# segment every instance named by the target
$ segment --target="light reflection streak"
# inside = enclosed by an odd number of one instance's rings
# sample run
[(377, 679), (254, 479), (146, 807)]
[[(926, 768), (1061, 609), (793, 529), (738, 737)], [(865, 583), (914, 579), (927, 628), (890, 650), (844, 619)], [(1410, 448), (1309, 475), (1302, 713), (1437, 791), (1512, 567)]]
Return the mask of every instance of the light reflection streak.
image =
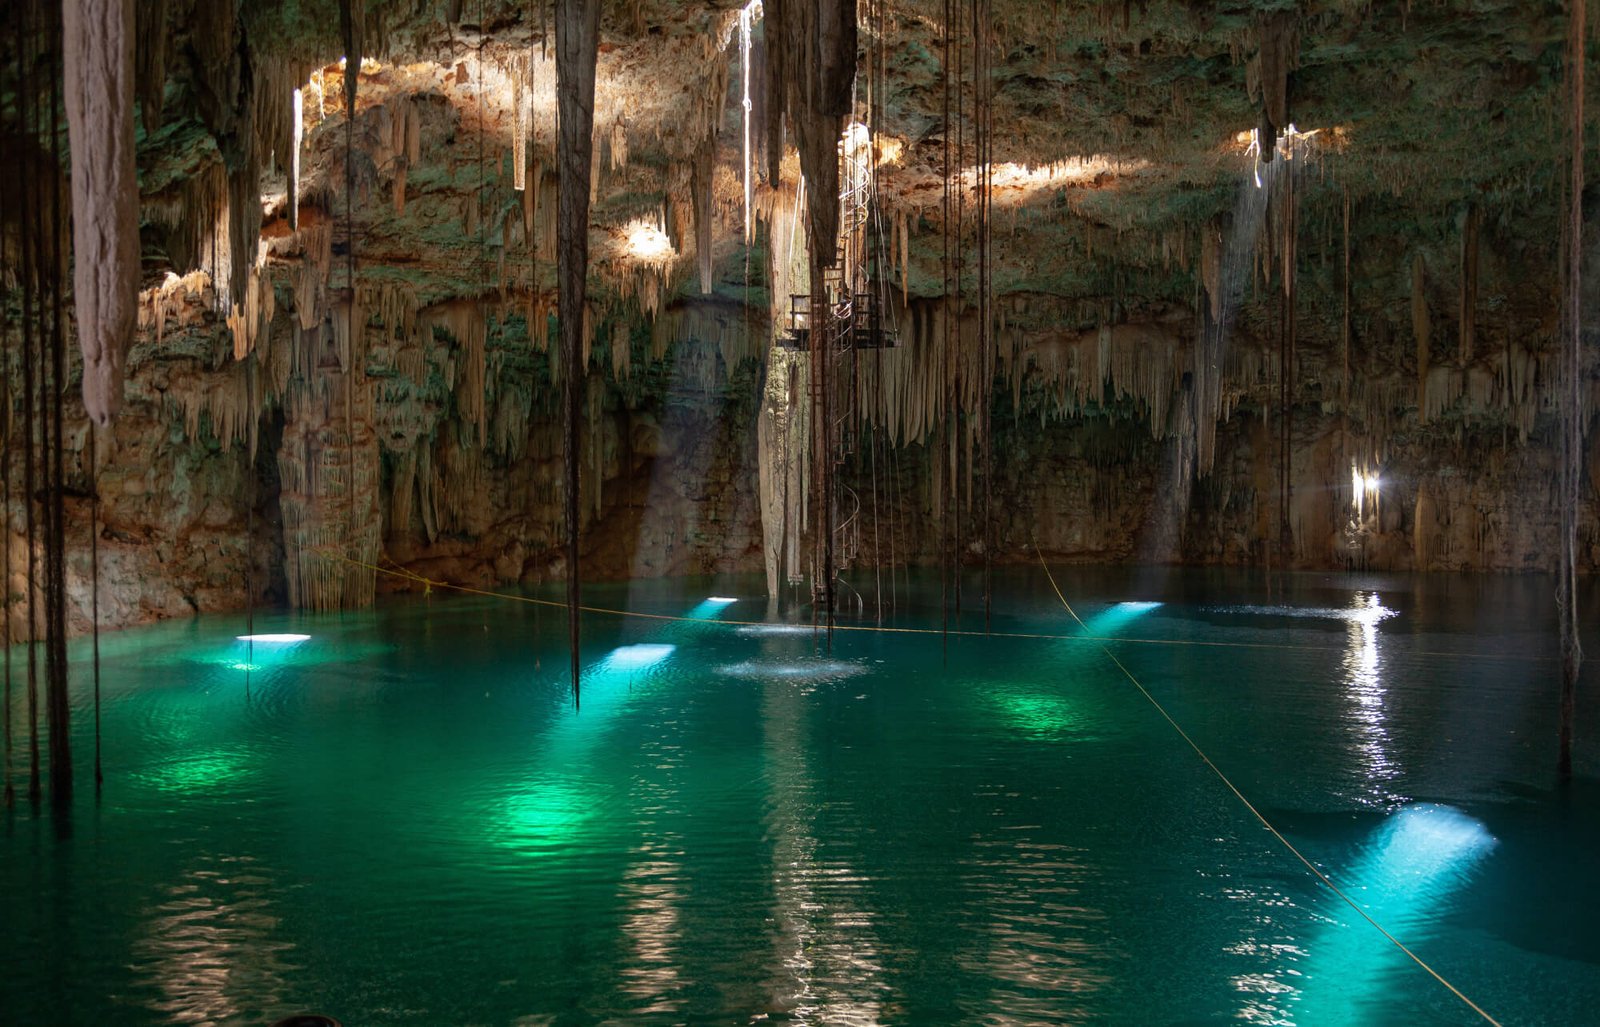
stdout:
[(135, 971), (149, 980), (159, 994), (149, 1007), (171, 1023), (267, 1022), (275, 1018), (268, 1011), (282, 1005), (286, 976), (297, 969), (284, 958), (294, 946), (275, 937), (280, 922), (269, 901), (274, 887), (249, 857), (206, 857), (218, 866), (194, 868), (167, 889), (165, 900), (148, 911), (145, 936), (134, 943)]
[(1225, 954), (1246, 960), (1251, 968), (1230, 977), (1234, 989), (1245, 997), (1236, 1018), (1252, 1024), (1271, 1025), (1293, 1024), (1290, 1007), (1303, 976), (1299, 965), (1307, 956), (1306, 950), (1285, 930), (1293, 918), (1288, 914), (1296, 905), (1288, 896), (1274, 889), (1261, 891), (1243, 886), (1223, 888), (1222, 894), (1227, 900), (1245, 904), (1250, 910), (1251, 933), (1238, 942), (1224, 947)]
[(1089, 997), (1109, 984), (1112, 979), (1092, 962), (1106, 953), (1099, 935), (1105, 928), (1106, 914), (1082, 901), (1090, 873), (1079, 851), (1065, 845), (1034, 842), (1025, 837), (986, 839), (975, 842), (976, 854), (964, 862), (977, 890), (973, 903), (989, 925), (982, 949), (960, 959), (963, 969), (994, 983), (983, 1005), (985, 1022), (999, 1025), (1072, 1022), (1085, 1022), (1090, 1019)]
[(1396, 799), (1388, 786), (1400, 776), (1401, 768), (1389, 757), (1390, 740), (1386, 726), (1385, 693), (1380, 664), (1378, 622), (1392, 614), (1382, 606), (1378, 593), (1358, 593), (1354, 597), (1351, 613), (1347, 618), (1347, 645), (1341, 663), (1346, 692), (1353, 704), (1345, 716), (1352, 728), (1354, 754), (1361, 766), (1365, 783), (1361, 800), (1365, 805), (1390, 806)]
[(643, 756), (654, 773), (636, 776), (630, 799), (642, 838), (621, 878), (620, 895), (626, 910), (621, 927), (632, 949), (632, 958), (621, 968), (622, 990), (642, 1003), (630, 1011), (635, 1014), (677, 1014), (682, 1009), (681, 903), (684, 897), (680, 886), (684, 875), (682, 838), (674, 832), (661, 830), (661, 821), (677, 814), (678, 790), (675, 783), (684, 749), (659, 738), (645, 744)]
[[(765, 748), (770, 769), (769, 830), (773, 838), (773, 893), (783, 975), (774, 985), (773, 1008), (785, 1012), (788, 1021), (801, 1025), (867, 1025), (882, 1022), (882, 1001), (887, 992), (874, 926), (877, 913), (859, 907), (866, 897), (865, 878), (843, 860), (822, 858), (813, 813), (822, 803), (814, 796), (803, 736), (807, 693), (770, 680), (763, 690), (762, 715)], [(764, 643), (764, 649), (781, 643)]]

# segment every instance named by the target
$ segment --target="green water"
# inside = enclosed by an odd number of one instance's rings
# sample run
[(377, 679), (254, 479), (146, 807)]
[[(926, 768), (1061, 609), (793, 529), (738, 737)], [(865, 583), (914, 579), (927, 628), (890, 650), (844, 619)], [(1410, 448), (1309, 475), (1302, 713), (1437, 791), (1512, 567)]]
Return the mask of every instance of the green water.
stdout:
[[(74, 732), (81, 793), (67, 821), (20, 806), (0, 819), (0, 1023), (266, 1023), (294, 1012), (323, 1011), (349, 1024), (811, 1023), (1477, 1023), (1475, 1015), (1319, 884), (1251, 816), (1096, 644), (1068, 639), (839, 633), (829, 654), (805, 631), (588, 617), (582, 710), (570, 703), (561, 613), (503, 601), (437, 597), (350, 616), (257, 616), (256, 630), (309, 632), (309, 642), (245, 649), (242, 617), (205, 617), (104, 638), (104, 796), (93, 796), (87, 667), (75, 663)], [(1535, 579), (1301, 577), (1272, 590), (1242, 575), (1081, 573), (1061, 580), (1093, 634), (1123, 638), (1109, 647), (1285, 836), (1437, 970), (1505, 1024), (1576, 1024), (1600, 1019), (1600, 824), (1594, 690), (1584, 692), (1576, 784), (1552, 789), (1555, 694), (1549, 583)], [(594, 587), (593, 602), (725, 620), (806, 616), (769, 609), (755, 580)], [(993, 627), (1014, 633), (1076, 633), (1039, 572), (1002, 576)], [(26, 711), (17, 674), (15, 780), (25, 785)], [(897, 626), (938, 626), (938, 608), (901, 605)]]

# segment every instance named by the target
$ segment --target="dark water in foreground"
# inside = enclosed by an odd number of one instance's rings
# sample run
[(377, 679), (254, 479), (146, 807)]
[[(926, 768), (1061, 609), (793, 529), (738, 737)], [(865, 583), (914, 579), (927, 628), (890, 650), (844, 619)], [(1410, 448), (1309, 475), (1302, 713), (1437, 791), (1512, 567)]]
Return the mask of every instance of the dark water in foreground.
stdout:
[[(204, 617), (104, 639), (104, 797), (93, 798), (87, 667), (73, 702), (81, 790), (68, 832), (24, 806), (0, 818), (0, 1023), (264, 1023), (296, 1011), (325, 1011), (349, 1024), (810, 1023), (1475, 1023), (1476, 1016), (1321, 885), (1260, 826), (1095, 643), (1063, 638), (953, 637), (841, 632), (827, 654), (807, 631), (588, 617), (582, 712), (569, 701), (561, 612), (506, 601), (435, 596), (356, 616), (257, 616), (257, 631), (305, 631), (308, 642), (244, 647), (242, 617)], [(1595, 690), (1584, 693), (1576, 785), (1552, 789), (1556, 669), (1548, 583), (1537, 579), (1304, 576), (1271, 593), (1244, 575), (1066, 572), (1062, 589), (1109, 648), (1288, 839), (1440, 973), (1505, 1024), (1577, 1024), (1600, 1020), (1600, 768)], [(767, 620), (759, 581), (721, 581), (590, 589), (592, 602), (695, 617)], [(1040, 572), (1002, 578), (994, 628), (1049, 636), (1077, 634)], [(17, 674), (15, 775), (25, 773), (26, 711)], [(924, 604), (890, 619), (899, 626), (938, 626), (939, 610)]]

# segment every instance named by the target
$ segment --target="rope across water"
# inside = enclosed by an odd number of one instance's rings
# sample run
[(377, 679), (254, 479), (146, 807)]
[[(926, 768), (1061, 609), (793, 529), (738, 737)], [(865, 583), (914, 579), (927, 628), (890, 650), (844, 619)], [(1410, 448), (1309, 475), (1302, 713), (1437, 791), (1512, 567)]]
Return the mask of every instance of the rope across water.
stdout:
[[(1170, 639), (1039, 632), (966, 630), (859, 624), (835, 624), (836, 632), (953, 636), (958, 637), (1016, 639), (1157, 646), (1343, 653), (1342, 647), (1259, 642), (1243, 642), (1194, 639)], [(368, 570), (381, 575), (422, 585), (425, 593), (435, 589), (538, 606), (567, 609), (566, 602), (471, 587), (434, 579), (397, 567), (384, 567), (336, 554), (322, 553), (321, 558)], [(694, 617), (585, 605), (579, 605), (579, 612), (620, 618), (744, 627), (769, 627), (771, 621)], [(1415, 650), (1410, 655), (1422, 657), (1521, 662), (1548, 662), (1552, 658), (1504, 653)]]
[[(1137, 678), (1107, 646), (1102, 645), (1102, 650), (1117, 668), (1261, 825), (1318, 880), (1391, 943), (1487, 1022), (1499, 1027), (1499, 1022), (1403, 943), (1335, 883), (1276, 828), (1211, 759)], [(1035, 543), (1041, 566), (1058, 598), (1069, 614), (1082, 627), (1087, 628), (1060, 590), (1041, 552)]]
[[(1383, 937), (1490, 1025), (1501, 1027), (1500, 1023), (1383, 926), (1288, 840), (1221, 770), (1113, 652), (1107, 644), (1225, 647), (1322, 652), (1338, 652), (1337, 647), (1195, 640), (1112, 637), (1092, 635), (1060, 589), (1036, 542), (1034, 547), (1053, 592), (1083, 633), (1075, 635), (1006, 631), (972, 631), (874, 625), (835, 625), (833, 630), (843, 632), (1007, 638), (1098, 643), (1107, 657), (1249, 812), (1299, 863)], [(566, 608), (566, 603), (448, 583), (397, 567), (383, 567), (335, 554), (323, 554), (324, 558), (363, 568), (378, 574), (423, 585), (425, 594), (436, 588), (449, 591), (540, 606)], [(724, 618), (699, 618), (584, 605), (577, 607), (581, 612), (622, 618), (741, 627), (768, 627), (772, 622)], [(1540, 660), (1534, 657), (1471, 653), (1419, 652), (1414, 655), (1479, 659)]]

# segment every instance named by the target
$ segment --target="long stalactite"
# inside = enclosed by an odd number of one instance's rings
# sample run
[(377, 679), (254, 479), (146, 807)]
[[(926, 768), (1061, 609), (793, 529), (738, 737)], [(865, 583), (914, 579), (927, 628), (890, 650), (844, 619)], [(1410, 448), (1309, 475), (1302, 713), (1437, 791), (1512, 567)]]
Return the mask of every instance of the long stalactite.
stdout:
[(74, 292), (77, 332), (83, 359), (83, 400), (90, 419), (104, 427), (121, 407), (126, 356), (136, 326), (140, 263), (139, 240), (139, 195), (134, 150), (135, 17), (133, 0), (79, 0), (62, 4), (66, 112), (71, 155)]
[(557, 0), (556, 21), (558, 144), (558, 316), (561, 336), (564, 475), (565, 479), (566, 569), (571, 677), (575, 704), (580, 701), (580, 462), (580, 432), (586, 365), (582, 358), (587, 289), (589, 212), (591, 191), (594, 101), (599, 31), (600, 0)]

